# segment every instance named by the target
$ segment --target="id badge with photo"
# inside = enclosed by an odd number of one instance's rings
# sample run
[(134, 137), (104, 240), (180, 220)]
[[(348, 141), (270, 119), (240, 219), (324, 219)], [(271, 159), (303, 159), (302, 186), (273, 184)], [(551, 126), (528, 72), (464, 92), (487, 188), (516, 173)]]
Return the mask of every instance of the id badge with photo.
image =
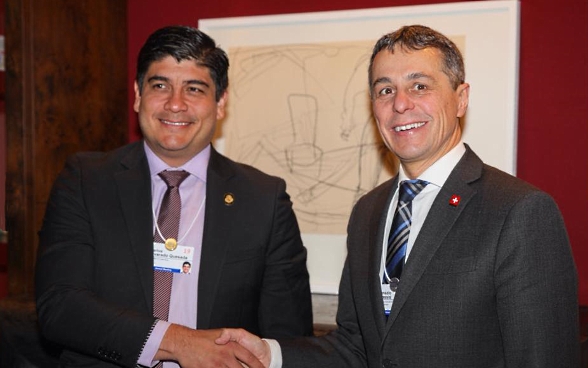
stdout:
[(193, 247), (177, 245), (174, 249), (170, 250), (169, 247), (167, 249), (164, 243), (154, 242), (154, 255), (153, 253), (154, 261), (154, 270), (166, 272), (181, 273), (190, 273), (194, 255), (194, 249)]

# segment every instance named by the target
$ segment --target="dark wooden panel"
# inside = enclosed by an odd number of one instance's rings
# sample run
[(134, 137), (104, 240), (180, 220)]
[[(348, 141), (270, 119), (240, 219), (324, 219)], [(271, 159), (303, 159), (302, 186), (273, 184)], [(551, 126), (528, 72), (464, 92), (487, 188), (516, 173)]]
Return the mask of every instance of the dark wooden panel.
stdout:
[(126, 1), (116, 0), (85, 1), (75, 0), (46, 1), (42, 0), (5, 0), (6, 10), (6, 110), (7, 142), (6, 225), (9, 232), (9, 293), (13, 295), (32, 292), (35, 255), (37, 246), (37, 232), (40, 227), (51, 185), (68, 155), (79, 150), (107, 150), (124, 144), (128, 139), (127, 116)]

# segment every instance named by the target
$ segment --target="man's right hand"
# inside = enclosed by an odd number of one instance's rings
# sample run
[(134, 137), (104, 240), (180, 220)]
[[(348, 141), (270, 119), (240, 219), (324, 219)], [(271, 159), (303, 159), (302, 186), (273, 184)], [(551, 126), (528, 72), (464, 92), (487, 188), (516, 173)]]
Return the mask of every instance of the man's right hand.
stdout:
[(175, 361), (183, 368), (198, 368), (219, 367), (240, 368), (244, 365), (250, 368), (263, 368), (262, 364), (254, 354), (244, 347), (233, 341), (229, 341), (223, 345), (216, 344), (214, 340), (221, 336), (221, 330), (198, 330), (192, 329), (178, 325), (171, 324), (165, 334), (158, 351), (155, 356), (155, 360), (168, 361)]
[(257, 336), (250, 333), (243, 329), (223, 329), (221, 335), (215, 341), (216, 343), (221, 345), (233, 343), (237, 343), (252, 353), (262, 363), (265, 368), (268, 368), (271, 362), (271, 351), (268, 343)]

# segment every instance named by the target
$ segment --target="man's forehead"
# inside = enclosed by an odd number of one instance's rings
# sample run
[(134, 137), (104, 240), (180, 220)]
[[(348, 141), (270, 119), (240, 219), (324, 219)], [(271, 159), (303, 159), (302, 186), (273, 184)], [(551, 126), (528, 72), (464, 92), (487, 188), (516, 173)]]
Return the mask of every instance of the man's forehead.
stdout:
[[(179, 80), (184, 84), (198, 83), (199, 84), (204, 83), (208, 85), (213, 85), (213, 80), (209, 68), (197, 63), (192, 60), (183, 60), (179, 62), (175, 61), (172, 65), (169, 60), (162, 59), (162, 60), (155, 61), (150, 65), (144, 78), (145, 82), (155, 79), (158, 80), (166, 80), (168, 81)], [(182, 66), (187, 66), (190, 68), (184, 69), (183, 68), (179, 71), (174, 69), (173, 65), (179, 66), (184, 63)]]
[(428, 75), (435, 71), (443, 72), (443, 65), (441, 55), (437, 49), (428, 48), (420, 50), (398, 50), (394, 52), (387, 50), (380, 51), (375, 57), (372, 68), (372, 72), (399, 72), (408, 77), (413, 76), (417, 74)]
[(210, 69), (197, 60), (192, 58), (188, 59), (184, 59), (178, 60), (173, 57), (168, 55), (168, 56), (155, 60), (149, 65), (148, 69), (146, 74), (150, 74), (155, 73), (154, 70), (159, 69), (163, 66), (176, 66), (189, 67), (189, 68), (193, 67), (197, 70), (199, 70), (206, 73), (206, 75), (211, 76)]

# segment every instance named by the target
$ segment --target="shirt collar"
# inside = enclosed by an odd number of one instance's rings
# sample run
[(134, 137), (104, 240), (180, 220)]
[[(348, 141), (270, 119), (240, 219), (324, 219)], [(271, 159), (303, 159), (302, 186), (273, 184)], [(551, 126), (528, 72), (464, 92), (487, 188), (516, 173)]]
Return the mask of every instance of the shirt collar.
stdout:
[(151, 176), (156, 176), (162, 171), (170, 169), (171, 170), (184, 170), (205, 182), (207, 178), (207, 169), (211, 151), (211, 144), (207, 145), (204, 149), (180, 167), (171, 167), (158, 157), (144, 141), (144, 148), (148, 162)]
[[(463, 141), (461, 141), (447, 153), (439, 159), (423, 172), (418, 178), (419, 179), (424, 180), (439, 187), (442, 187), (449, 176), (466, 151)], [(398, 184), (405, 180), (409, 180), (401, 164), (399, 170), (399, 179)]]

